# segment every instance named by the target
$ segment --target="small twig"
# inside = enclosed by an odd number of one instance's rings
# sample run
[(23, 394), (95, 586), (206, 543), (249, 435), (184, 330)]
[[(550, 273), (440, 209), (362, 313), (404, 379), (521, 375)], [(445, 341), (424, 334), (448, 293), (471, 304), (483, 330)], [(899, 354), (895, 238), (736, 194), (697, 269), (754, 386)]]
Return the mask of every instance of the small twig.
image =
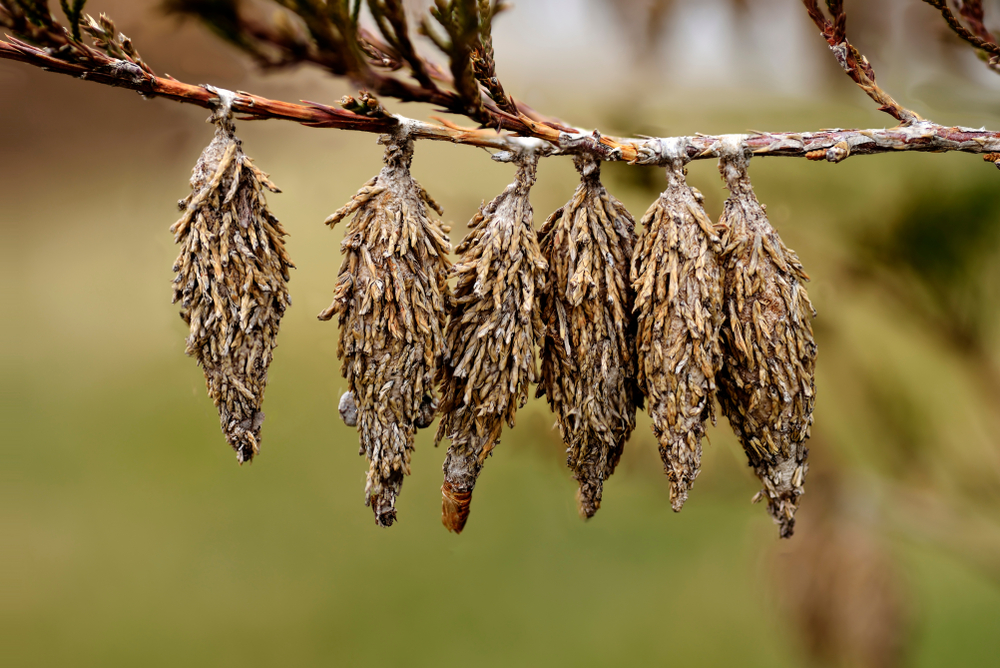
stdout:
[(480, 28), (479, 45), (471, 55), (474, 74), (477, 80), (489, 94), (499, 109), (509, 114), (518, 115), (518, 108), (516, 102), (506, 94), (502, 85), (497, 77), (492, 40), (492, 22), (495, 16), (507, 7), (501, 3), (491, 3), (491, 0), (478, 0), (480, 19)]
[(422, 22), (420, 28), (421, 33), (430, 38), (441, 51), (448, 55), (455, 91), (463, 104), (462, 114), (485, 125), (498, 126), (503, 125), (499, 119), (489, 118), (483, 105), (478, 83), (474, 73), (472, 55), (479, 42), (479, 7), (476, 0), (437, 0), (430, 8), (430, 14), (446, 33), (446, 38), (439, 35), (426, 18)]
[(977, 28), (981, 29), (984, 34), (978, 36), (965, 27), (954, 14), (949, 7), (946, 0), (922, 0), (926, 3), (938, 9), (951, 30), (962, 39), (975, 47), (993, 55), (1000, 55), (1000, 45), (996, 44), (981, 22), (983, 14), (980, 4), (977, 12), (975, 6), (962, 13), (967, 19), (971, 17), (971, 21), (978, 24)]
[(1000, 73), (1000, 47), (991, 32), (984, 26), (984, 11), (981, 0), (967, 0), (959, 3), (959, 13), (969, 25), (968, 30), (956, 17), (949, 7), (946, 0), (922, 0), (926, 3), (938, 9), (950, 29), (960, 38), (979, 50), (979, 54), (991, 70)]
[(879, 110), (887, 112), (903, 124), (911, 123), (922, 120), (918, 114), (903, 107), (876, 84), (874, 71), (867, 59), (846, 39), (846, 14), (843, 9), (842, 0), (827, 0), (827, 5), (832, 17), (832, 21), (827, 19), (818, 5), (817, 0), (802, 0), (810, 17), (817, 26), (828, 43), (838, 62), (844, 70), (866, 94), (879, 104)]
[(992, 43), (997, 43), (991, 32), (986, 28), (984, 23), (985, 15), (981, 0), (964, 0), (959, 3), (959, 12), (969, 26), (973, 33), (985, 41)]

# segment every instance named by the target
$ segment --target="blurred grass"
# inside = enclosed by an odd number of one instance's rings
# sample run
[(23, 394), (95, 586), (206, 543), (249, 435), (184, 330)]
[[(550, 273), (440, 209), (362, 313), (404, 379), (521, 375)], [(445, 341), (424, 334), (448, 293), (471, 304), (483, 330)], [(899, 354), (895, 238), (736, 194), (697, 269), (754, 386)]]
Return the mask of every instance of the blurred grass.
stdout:
[[(702, 474), (683, 513), (673, 515), (647, 418), (643, 417), (595, 520), (579, 521), (553, 420), (542, 402), (531, 402), (498, 448), (478, 486), (469, 528), (458, 538), (439, 526), (441, 450), (423, 432), (399, 503), (400, 523), (380, 531), (362, 504), (365, 466), (354, 432), (339, 423), (335, 402), (345, 387), (335, 355), (336, 327), (314, 320), (332, 297), (342, 233), (320, 223), (381, 166), (375, 138), (274, 124), (240, 124), (247, 150), (286, 192), (270, 201), (291, 234), (293, 300), (271, 371), (261, 457), (240, 469), (222, 438), (198, 368), (182, 355), (185, 329), (169, 299), (174, 248), (168, 229), (192, 164), (211, 133), (203, 111), (135, 101), (119, 91), (96, 91), (75, 117), (4, 136), (8, 162), (3, 174), (0, 275), (6, 325), (0, 334), (0, 414), (5, 436), (0, 443), (0, 653), (17, 666), (213, 665), (597, 666), (663, 663), (754, 666), (801, 666), (795, 640), (770, 591), (768, 559), (783, 548), (764, 510), (747, 502), (758, 487), (724, 421), (711, 431)], [(997, 483), (996, 407), (969, 380), (966, 367), (911, 310), (851, 273), (860, 233), (892, 222), (919, 195), (953, 192), (993, 174), (972, 156), (911, 154), (850, 160), (839, 166), (773, 159), (754, 162), (753, 178), (774, 222), (810, 271), (820, 347), (816, 428), (829, 452), (814, 453), (814, 471), (832, 465), (959, 491), (979, 472), (986, 488)], [(1000, 586), (937, 545), (894, 536), (902, 578), (911, 584), (920, 620), (911, 650), (913, 665), (993, 666), (1000, 655)], [(600, 108), (583, 109), (576, 120), (626, 132), (630, 123), (682, 133), (883, 124), (859, 106), (760, 99), (738, 109), (703, 96), (692, 108), (649, 106), (637, 121)], [(457, 242), (475, 209), (507, 184), (513, 168), (493, 163), (474, 149), (421, 144), (414, 174), (444, 206)], [(639, 217), (661, 186), (656, 171), (611, 165), (605, 168), (608, 186)], [(577, 180), (568, 160), (544, 161), (533, 197), (537, 223), (568, 198)], [(717, 217), (726, 194), (710, 160), (691, 165), (690, 180), (706, 194), (709, 213)], [(33, 147), (26, 137), (44, 127), (46, 147)], [(60, 86), (45, 78), (39, 98)]]

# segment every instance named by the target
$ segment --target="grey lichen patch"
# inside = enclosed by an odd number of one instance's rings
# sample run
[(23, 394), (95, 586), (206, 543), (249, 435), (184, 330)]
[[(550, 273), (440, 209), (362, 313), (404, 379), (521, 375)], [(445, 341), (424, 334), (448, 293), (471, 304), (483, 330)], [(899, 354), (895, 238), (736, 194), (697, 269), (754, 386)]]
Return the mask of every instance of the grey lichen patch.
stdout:
[(614, 472), (625, 444), (634, 429), (636, 410), (643, 402), (636, 384), (635, 335), (632, 317), (633, 294), (628, 272), (635, 243), (635, 221), (623, 205), (609, 194), (600, 181), (600, 162), (586, 154), (574, 158), (582, 179), (571, 200), (550, 216), (539, 232), (541, 251), (548, 264), (548, 280), (539, 300), (544, 332), (541, 348), (541, 378), (536, 395), (545, 395), (556, 416), (567, 454), (567, 463), (579, 485), (577, 496), (579, 512), (584, 518), (592, 517), (600, 507), (604, 481)]
[(810, 323), (815, 314), (803, 284), (808, 279), (795, 253), (786, 247), (768, 221), (764, 208), (758, 203), (747, 173), (749, 155), (741, 146), (722, 155), (719, 167), (730, 191), (721, 220), (726, 229), (724, 238), (725, 272), (724, 296), (726, 318), (721, 332), (725, 362), (719, 377), (719, 400), (723, 412), (741, 442), (752, 467), (764, 485), (761, 495), (767, 500), (769, 512), (779, 526), (782, 538), (792, 536), (795, 514), (808, 468), (806, 442), (813, 419), (816, 347)]
[(714, 419), (716, 377), (723, 362), (719, 337), (723, 318), (721, 248), (719, 233), (703, 210), (701, 193), (687, 185), (684, 172), (685, 160), (675, 153), (666, 170), (668, 186), (642, 219), (643, 229), (632, 265), (632, 278), (636, 294), (635, 312), (638, 325), (638, 375), (640, 386), (646, 395), (664, 469), (670, 483), (670, 497), (673, 510), (680, 511), (699, 472), (706, 421)]
[(170, 228), (182, 250), (176, 260), (173, 301), (182, 304), (181, 316), (189, 326), (186, 353), (196, 358), (204, 370), (208, 392), (219, 411), (222, 428), (240, 463), (251, 460), (259, 452), (264, 415), (261, 409), (269, 366), (282, 317), (290, 302), (287, 284), (291, 263), (285, 249), (283, 228), (267, 207), (264, 191), (280, 192), (244, 153), (235, 133), (228, 107), (224, 106), (214, 117), (216, 136), (202, 154), (193, 171), (190, 195), (179, 203), (184, 215)]
[(535, 180), (537, 155), (530, 151), (519, 153), (516, 180), (474, 216), (469, 225), (471, 231), (456, 251), (461, 255), (451, 274), (458, 279), (446, 335), (448, 356), (439, 373), (441, 392), (441, 420), (436, 438), (449, 437), (451, 441), (444, 465), (442, 522), (450, 531), (461, 532), (468, 518), (472, 492), (485, 461), (499, 441), (504, 421), (513, 428), (516, 410), (526, 402), (529, 384), (536, 380), (534, 350), (543, 330), (537, 302), (545, 281), (546, 265), (533, 227), (529, 191)]
[(444, 333), (449, 292), (447, 282), (450, 249), (449, 228), (429, 216), (428, 209), (441, 210), (410, 174), (414, 144), (403, 131), (380, 140), (387, 145), (382, 172), (362, 187), (351, 201), (325, 221), (331, 226), (351, 215), (341, 247), (344, 256), (332, 305), (318, 317), (326, 321), (339, 314), (340, 337), (338, 351), (354, 406), (340, 405), (346, 423), (356, 422), (360, 438), (360, 451), (369, 461), (364, 502), (372, 507), (377, 525), (388, 527), (396, 520), (395, 502), (410, 466), (416, 428), (429, 426), (435, 412), (434, 381), (445, 347)]
[(353, 427), (357, 427), (357, 408), (352, 391), (347, 391), (342, 394), (338, 404), (338, 411), (342, 419), (346, 426)]

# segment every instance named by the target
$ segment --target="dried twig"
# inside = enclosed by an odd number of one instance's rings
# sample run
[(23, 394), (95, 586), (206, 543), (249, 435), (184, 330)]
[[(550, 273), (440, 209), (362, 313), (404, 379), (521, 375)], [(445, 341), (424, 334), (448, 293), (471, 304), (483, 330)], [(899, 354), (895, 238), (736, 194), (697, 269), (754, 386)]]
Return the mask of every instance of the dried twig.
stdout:
[(827, 5), (833, 20), (827, 19), (818, 5), (818, 0), (803, 0), (808, 13), (827, 41), (838, 62), (847, 74), (875, 101), (880, 105), (879, 110), (887, 112), (902, 123), (907, 124), (922, 120), (918, 114), (901, 106), (887, 93), (878, 86), (875, 80), (875, 73), (867, 59), (846, 39), (846, 14), (843, 9), (843, 0), (828, 0)]
[(946, 0), (922, 0), (926, 3), (938, 9), (949, 28), (960, 38), (976, 48), (993, 71), (1000, 72), (1000, 48), (991, 32), (987, 29), (984, 23), (985, 15), (981, 0), (966, 0), (959, 2), (959, 13), (969, 25), (967, 29), (950, 9)]
[(992, 36), (983, 23), (984, 13), (980, 2), (968, 0), (962, 4), (961, 15), (969, 21), (975, 32), (971, 31), (962, 24), (949, 7), (946, 0), (922, 0), (926, 3), (938, 9), (951, 30), (962, 39), (975, 47), (993, 55), (1000, 55), (1000, 45), (996, 44)]

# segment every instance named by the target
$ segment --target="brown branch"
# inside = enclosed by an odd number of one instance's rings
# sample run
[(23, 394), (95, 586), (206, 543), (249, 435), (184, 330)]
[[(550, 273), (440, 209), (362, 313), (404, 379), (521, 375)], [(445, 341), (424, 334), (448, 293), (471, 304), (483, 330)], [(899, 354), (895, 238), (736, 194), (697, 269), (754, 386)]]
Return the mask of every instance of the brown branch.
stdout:
[(492, 23), (495, 16), (507, 7), (501, 3), (496, 3), (489, 0), (478, 0), (480, 19), (480, 26), (479, 45), (473, 52), (471, 56), (474, 74), (478, 82), (488, 93), (490, 97), (499, 109), (509, 114), (518, 114), (518, 107), (513, 98), (507, 95), (497, 76), (492, 39)]
[[(252, 120), (277, 119), (297, 122), (306, 126), (383, 133), (405, 123), (414, 139), (444, 141), (503, 151), (518, 151), (530, 148), (548, 155), (591, 153), (605, 160), (622, 161), (638, 164), (660, 164), (665, 161), (663, 145), (679, 143), (690, 160), (714, 158), (723, 138), (718, 136), (653, 139), (645, 138), (615, 138), (564, 127), (556, 128), (522, 114), (511, 120), (525, 127), (524, 138), (498, 133), (491, 129), (469, 129), (444, 121), (439, 125), (388, 115), (369, 116), (312, 102), (299, 104), (269, 99), (241, 91), (236, 94), (232, 107), (235, 113)], [(854, 130), (829, 130), (807, 133), (763, 133), (744, 136), (747, 145), (758, 156), (800, 157), (838, 162), (850, 156), (907, 151), (939, 152), (950, 151), (984, 154), (1000, 152), (1000, 133), (956, 127), (943, 127), (924, 120), (892, 129)], [(0, 43), (0, 59), (14, 60), (47, 70), (106, 85), (134, 90), (148, 97), (161, 97), (210, 109), (218, 105), (218, 95), (212, 89), (150, 74), (134, 64), (104, 56), (99, 65), (93, 66), (67, 62), (49, 55), (43, 50), (10, 37)]]
[(807, 12), (828, 43), (838, 62), (851, 79), (870, 97), (880, 105), (879, 110), (890, 114), (897, 120), (905, 124), (922, 120), (919, 115), (903, 107), (876, 84), (874, 71), (867, 59), (846, 39), (846, 14), (843, 9), (842, 0), (827, 0), (827, 5), (832, 17), (832, 21), (827, 19), (818, 5), (817, 0), (803, 0)]
[(417, 52), (410, 38), (406, 15), (402, 0), (368, 0), (368, 6), (384, 38), (390, 42), (392, 50), (399, 58), (407, 63), (413, 77), (422, 88), (433, 90), (437, 88), (432, 78), (433, 70)]
[[(405, 102), (423, 102), (471, 119), (485, 126), (523, 134), (529, 131), (517, 118), (514, 103), (499, 104), (491, 98), (492, 88), (481, 88), (474, 75), (473, 54), (480, 43), (480, 29), (477, 0), (444, 3), (432, 9), (432, 14), (448, 32), (448, 40), (441, 39), (425, 21), (420, 29), (434, 38), (439, 48), (450, 56), (451, 72), (417, 54), (411, 40), (401, 0), (368, 0), (368, 6), (382, 35), (378, 37), (365, 29), (331, 21), (322, 7), (290, 0), (273, 0), (289, 11), (278, 11), (270, 24), (246, 17), (239, 11), (240, 1), (234, 0), (222, 14), (217, 5), (191, 0), (167, 0), (166, 7), (177, 15), (198, 17), (222, 37), (255, 59), (260, 66), (268, 69), (306, 64), (318, 66), (337, 76), (345, 77), (381, 97), (390, 97)], [(379, 70), (398, 71), (406, 64), (415, 82), (405, 81)], [(535, 114), (544, 123), (558, 125), (554, 120)], [(294, 25), (293, 20), (303, 24), (308, 35)], [(441, 88), (438, 83), (453, 89)]]
[[(964, 3), (973, 6), (961, 13), (970, 20), (970, 24), (978, 23), (977, 27), (985, 34), (978, 36), (965, 27), (954, 14), (949, 7), (946, 0), (922, 0), (927, 4), (937, 8), (951, 30), (962, 39), (975, 47), (993, 55), (1000, 55), (1000, 46), (993, 41), (992, 37), (982, 24), (983, 14), (981, 4), (977, 3)], [(976, 4), (979, 4), (977, 12)]]
[[(210, 109), (217, 105), (217, 95), (206, 87), (181, 82), (169, 77), (159, 77), (148, 73), (135, 64), (106, 57), (95, 65), (91, 66), (68, 62), (49, 55), (43, 50), (9, 36), (6, 41), (0, 41), (0, 58), (22, 62), (43, 69), (106, 85), (134, 90), (147, 97), (162, 97)], [(233, 104), (233, 110), (249, 119), (278, 119), (295, 121), (312, 127), (326, 127), (373, 132), (386, 132), (399, 122), (390, 117), (372, 118), (316, 103), (298, 104), (272, 100), (241, 91)]]
[(1000, 47), (991, 32), (984, 26), (984, 12), (981, 0), (966, 0), (959, 5), (959, 12), (969, 25), (969, 29), (965, 27), (954, 14), (949, 7), (946, 0), (922, 0), (926, 3), (938, 9), (950, 29), (960, 38), (975, 48), (979, 50), (979, 54), (991, 70), (1000, 73)]
[(985, 41), (992, 43), (997, 43), (991, 32), (984, 25), (985, 15), (981, 0), (965, 0), (959, 3), (959, 12), (969, 26), (973, 33)]

